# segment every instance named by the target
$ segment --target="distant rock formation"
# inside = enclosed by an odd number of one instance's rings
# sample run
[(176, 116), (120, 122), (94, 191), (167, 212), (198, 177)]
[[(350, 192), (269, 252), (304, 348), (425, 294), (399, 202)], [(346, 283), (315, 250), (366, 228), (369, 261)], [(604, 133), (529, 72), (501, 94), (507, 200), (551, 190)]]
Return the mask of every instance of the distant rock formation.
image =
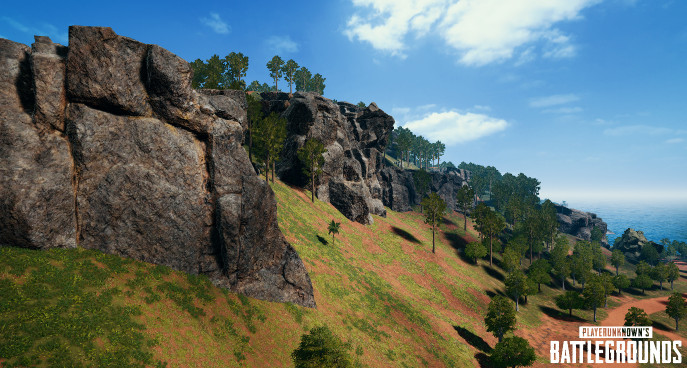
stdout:
[(318, 199), (330, 203), (349, 219), (365, 224), (372, 223), (371, 213), (385, 217), (386, 213), (382, 199), (382, 189), (377, 176), (382, 167), (382, 153), (394, 124), (394, 119), (372, 103), (366, 109), (344, 102), (336, 103), (319, 95), (309, 92), (297, 92), (291, 96), (285, 93), (270, 92), (261, 94), (266, 113), (277, 112), (287, 119), (287, 136), (281, 159), (277, 164), (277, 175), (285, 182), (300, 186), (307, 186), (309, 181), (302, 171), (302, 164), (298, 158), (297, 152), (309, 138), (315, 138), (323, 143), (327, 151), (324, 155), (325, 161), (322, 174), (317, 180), (316, 195)]
[(641, 254), (642, 248), (646, 246), (654, 246), (659, 254), (662, 250), (662, 246), (654, 242), (647, 240), (642, 231), (637, 231), (629, 227), (616, 242), (613, 247), (615, 249), (619, 249), (625, 254), (627, 259), (632, 262), (638, 262)]
[(606, 223), (594, 213), (579, 211), (581, 210), (572, 209), (559, 205), (555, 205), (557, 213), (557, 219), (559, 223), (559, 231), (575, 236), (587, 241), (591, 240), (591, 232), (594, 227), (599, 227), (603, 232), (603, 237), (601, 242), (603, 246), (608, 247), (608, 241), (606, 235), (608, 227)]
[(242, 145), (246, 101), (244, 95), (209, 91), (199, 94), (191, 88), (192, 70), (187, 62), (158, 46), (145, 44), (116, 34), (109, 28), (72, 26), (69, 30), (69, 47), (53, 44), (48, 37), (37, 37), (32, 48), (0, 38), (0, 222), (0, 244), (38, 249), (84, 247), (164, 265), (186, 272), (206, 274), (218, 285), (252, 297), (315, 307), (312, 285), (302, 261), (278, 228), (274, 195), (268, 185), (257, 177)]
[[(387, 166), (382, 169), (379, 174), (379, 181), (382, 187), (382, 198), (384, 205), (395, 211), (403, 212), (411, 210), (413, 205), (419, 205), (421, 200), (419, 193), (418, 194), (413, 177), (414, 170), (401, 169), (395, 166)], [(457, 210), (456, 203), (457, 192), (464, 185), (466, 185), (470, 177), (470, 172), (462, 169), (448, 168), (430, 171), (431, 181), (429, 191), (438, 193), (441, 198), (446, 202), (447, 208), (451, 211)]]

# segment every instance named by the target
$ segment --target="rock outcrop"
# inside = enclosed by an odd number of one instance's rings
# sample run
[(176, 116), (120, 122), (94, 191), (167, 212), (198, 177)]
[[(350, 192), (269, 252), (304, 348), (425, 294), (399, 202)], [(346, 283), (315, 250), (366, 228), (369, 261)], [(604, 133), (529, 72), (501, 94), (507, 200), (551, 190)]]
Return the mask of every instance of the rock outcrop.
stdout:
[(662, 250), (662, 246), (656, 243), (647, 240), (642, 231), (637, 231), (631, 228), (627, 228), (621, 237), (617, 239), (613, 247), (615, 249), (621, 250), (629, 261), (634, 262), (640, 261), (639, 260), (643, 246), (655, 246), (659, 254)]
[(282, 181), (299, 186), (308, 186), (308, 178), (303, 174), (302, 165), (297, 155), (298, 149), (302, 147), (307, 139), (315, 138), (324, 144), (326, 151), (323, 172), (317, 180), (316, 196), (321, 200), (330, 203), (349, 219), (365, 224), (373, 223), (371, 214), (385, 216), (386, 212), (382, 199), (382, 189), (377, 176), (382, 167), (382, 151), (386, 145), (390, 133), (394, 124), (394, 119), (372, 103), (364, 109), (345, 102), (336, 103), (314, 93), (297, 92), (291, 97), (288, 93), (261, 93), (265, 113), (277, 112), (287, 119), (287, 136), (281, 158), (277, 165), (277, 172)]
[[(421, 195), (418, 193), (413, 175), (414, 170), (406, 170), (393, 166), (387, 166), (382, 169), (379, 174), (379, 181), (382, 187), (382, 198), (384, 205), (397, 212), (410, 211), (414, 205), (419, 205), (421, 200)], [(462, 169), (444, 168), (443, 169), (430, 171), (431, 182), (427, 192), (437, 192), (447, 205), (448, 210), (452, 211), (457, 210), (456, 203), (457, 192), (463, 185), (467, 185), (470, 176), (470, 172)]]
[(117, 35), (109, 28), (72, 26), (69, 30), (69, 47), (53, 44), (48, 37), (37, 37), (32, 48), (0, 38), (0, 222), (0, 245), (45, 249), (53, 247), (84, 247), (164, 265), (187, 272), (206, 274), (218, 285), (257, 298), (315, 307), (312, 285), (302, 261), (278, 228), (274, 195), (268, 185), (257, 177), (242, 145), (245, 120), (245, 96), (223, 91), (205, 91), (201, 95), (191, 88), (192, 71), (188, 63), (166, 50)]
[(586, 212), (558, 205), (555, 205), (557, 213), (557, 219), (559, 223), (559, 231), (575, 236), (587, 241), (591, 240), (591, 232), (595, 227), (599, 227), (603, 232), (603, 236), (601, 242), (605, 247), (608, 247), (608, 241), (606, 235), (608, 227), (606, 223), (594, 213)]

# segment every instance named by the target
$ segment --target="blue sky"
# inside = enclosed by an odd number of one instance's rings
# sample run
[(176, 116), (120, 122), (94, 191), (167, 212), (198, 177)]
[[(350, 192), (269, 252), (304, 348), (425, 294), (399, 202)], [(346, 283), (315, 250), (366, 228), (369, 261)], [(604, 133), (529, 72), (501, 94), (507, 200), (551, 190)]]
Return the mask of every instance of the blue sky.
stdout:
[(638, 199), (687, 197), (687, 21), (687, 2), (675, 0), (420, 0), (345, 0), (292, 2), (227, 0), (190, 3), (169, 1), (67, 2), (13, 2), (0, 13), (0, 36), (30, 45), (34, 34), (49, 35), (54, 41), (66, 44), (69, 24), (111, 26), (118, 34), (164, 47), (189, 61), (241, 51), (251, 59), (247, 79), (270, 83), (266, 63), (276, 53), (286, 60), (291, 58), (326, 78), (325, 97), (352, 102), (374, 102), (395, 117), (397, 123), (431, 139), (447, 143), (446, 160), (493, 165), (503, 172), (524, 173), (542, 181), (541, 195), (559, 201), (579, 198)]

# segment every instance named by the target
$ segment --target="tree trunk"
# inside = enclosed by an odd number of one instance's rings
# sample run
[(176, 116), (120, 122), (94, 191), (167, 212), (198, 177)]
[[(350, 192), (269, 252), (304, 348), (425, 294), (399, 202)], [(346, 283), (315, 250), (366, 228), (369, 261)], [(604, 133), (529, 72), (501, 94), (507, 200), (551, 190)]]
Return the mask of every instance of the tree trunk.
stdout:
[(530, 265), (532, 265), (533, 261), (533, 245), (531, 241), (530, 243)]
[(597, 321), (596, 317), (596, 313), (597, 309), (595, 305), (594, 308), (594, 316), (593, 321), (595, 322)]
[(572, 317), (572, 308), (570, 308), (569, 311), (569, 316)]
[(490, 262), (490, 266), (492, 266), (492, 252), (493, 254), (492, 239), (490, 235), (490, 237)]
[(519, 294), (516, 298), (516, 312), (520, 311), (519, 310)]
[(565, 290), (565, 276), (562, 276), (562, 288), (564, 292)]
[[(464, 210), (464, 231), (466, 232), (467, 221), (467, 217), (466, 210)], [(671, 290), (672, 288), (672, 280), (671, 282)]]
[(541, 292), (541, 283), (538, 283), (538, 292)]
[(432, 252), (435, 253), (435, 229), (433, 225), (432, 230)]
[(272, 167), (271, 180), (274, 185), (275, 165), (276, 167), (275, 163), (275, 160), (272, 160)]
[(616, 276), (618, 276), (619, 275), (618, 266), (616, 266)]
[(679, 329), (679, 324), (678, 326), (679, 319), (677, 318), (675, 318), (676, 327), (675, 328), (677, 332)]
[(660, 289), (663, 290), (662, 286), (662, 282), (664, 281), (659, 281), (660, 285)]
[(675, 280), (672, 280), (670, 281), (671, 285), (671, 292), (673, 289), (673, 281)]

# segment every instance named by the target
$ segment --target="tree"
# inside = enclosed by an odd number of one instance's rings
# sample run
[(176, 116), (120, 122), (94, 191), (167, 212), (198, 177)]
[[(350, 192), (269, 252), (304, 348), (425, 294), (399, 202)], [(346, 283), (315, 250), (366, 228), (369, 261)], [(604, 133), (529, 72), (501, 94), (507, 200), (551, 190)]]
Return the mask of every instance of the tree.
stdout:
[(316, 368), (320, 367), (343, 368), (353, 367), (352, 360), (347, 350), (347, 346), (335, 335), (331, 331), (327, 326), (312, 328), (308, 334), (302, 334), (299, 346), (291, 354), (292, 359), (296, 368)]
[(642, 294), (645, 294), (645, 290), (650, 287), (653, 286), (653, 282), (651, 278), (650, 278), (648, 274), (642, 273), (643, 274), (638, 274), (636, 278), (634, 280), (634, 286), (638, 288), (642, 289)]
[(559, 224), (557, 218), (557, 212), (554, 205), (551, 201), (547, 199), (541, 206), (541, 210), (542, 232), (544, 237), (547, 241), (549, 243), (549, 247), (553, 247), (556, 236), (558, 233)]
[(478, 230), (481, 234), (489, 239), (490, 267), (493, 262), (493, 238), (506, 228), (506, 224), (502, 217), (488, 207), (481, 201), (475, 209), (475, 220), (478, 226)]
[(516, 315), (512, 302), (505, 297), (496, 294), (491, 300), (488, 306), (488, 310), (485, 319), (485, 323), (487, 327), (487, 332), (492, 332), (495, 337), (497, 337), (499, 342), (501, 342), (505, 333), (516, 328)]
[(644, 260), (645, 261), (651, 265), (655, 265), (659, 258), (659, 254), (655, 247), (650, 243), (649, 244), (645, 244), (642, 248), (640, 254), (640, 259)]
[(596, 278), (592, 278), (588, 284), (585, 287), (582, 294), (585, 301), (586, 305), (593, 309), (594, 313), (593, 321), (596, 322), (596, 315), (597, 309), (605, 300), (605, 294), (606, 296), (605, 288), (601, 281)]
[(671, 262), (667, 264), (668, 273), (667, 271), (667, 280), (670, 281), (671, 285), (671, 290), (673, 290), (673, 282), (678, 279), (679, 279), (680, 275), (679, 269), (677, 265), (673, 262)]
[(519, 311), (519, 298), (522, 296), (526, 296), (530, 290), (529, 288), (527, 276), (520, 270), (516, 270), (510, 273), (509, 273), (505, 280), (506, 292), (509, 295), (515, 300), (516, 306), (516, 311)]
[(258, 149), (262, 153), (265, 166), (265, 179), (269, 179), (268, 175), (271, 167), (272, 173), (272, 183), (274, 180), (275, 162), (279, 159), (279, 155), (283, 147), (284, 140), (286, 139), (286, 119), (274, 112), (265, 118), (258, 121), (258, 123), (255, 127), (256, 144)]
[(618, 249), (614, 249), (612, 252), (611, 259), (611, 264), (615, 267), (616, 271), (616, 277), (619, 273), (619, 267), (621, 267), (625, 262), (625, 256), (623, 252), (622, 251)]
[(190, 65), (193, 71), (192, 87), (196, 88), (217, 89), (225, 87), (225, 79), (226, 65), (218, 55), (215, 54), (205, 61), (198, 59), (191, 63)]
[(246, 83), (244, 79), (246, 75), (249, 64), (249, 58), (241, 53), (232, 52), (224, 58), (224, 62), (226, 66), (226, 83), (229, 88), (234, 89), (246, 89)]
[(468, 243), (465, 249), (465, 253), (468, 258), (473, 259), (474, 262), (477, 263), (477, 260), (483, 258), (487, 253), (486, 247), (478, 241)]
[(416, 191), (419, 195), (421, 202), (421, 212), (422, 210), (422, 200), (426, 194), (429, 189), (431, 182), (431, 177), (429, 173), (423, 169), (413, 171), (413, 179)]
[(565, 310), (569, 310), (569, 316), (573, 317), (572, 316), (572, 309), (580, 309), (584, 306), (584, 301), (578, 292), (570, 290), (562, 294), (558, 295), (555, 299), (556, 306), (561, 309)]
[(666, 264), (662, 263), (660, 263), (655, 266), (652, 269), (650, 276), (653, 280), (658, 281), (660, 285), (660, 289), (663, 290), (662, 285), (662, 283), (666, 280), (668, 276), (669, 270)]
[(580, 241), (575, 244), (575, 248), (571, 260), (571, 273), (573, 277), (573, 285), (576, 280), (580, 282), (584, 289), (587, 280), (593, 267), (592, 251), (590, 242)]
[(565, 279), (569, 276), (571, 271), (570, 266), (570, 262), (568, 258), (569, 248), (569, 244), (567, 238), (562, 236), (557, 238), (556, 242), (551, 252), (552, 270), (555, 275), (561, 279), (562, 290), (565, 290)]
[(604, 288), (604, 308), (608, 307), (607, 306), (607, 299), (608, 295), (610, 295), (615, 287), (614, 281), (614, 277), (610, 275), (612, 274), (607, 273), (602, 274), (602, 275), (597, 277), (598, 281), (601, 283)]
[(592, 243), (591, 248), (592, 246), (592, 260), (593, 268), (597, 270), (598, 274), (601, 275), (602, 270), (605, 268), (607, 259), (602, 250), (600, 243)]
[(318, 93), (318, 94), (322, 95), (324, 94), (324, 90), (326, 86), (324, 83), (326, 79), (321, 74), (317, 73), (312, 77), (311, 83), (313, 91)]
[(456, 201), (456, 206), (460, 209), (464, 216), (464, 231), (466, 231), (467, 222), (468, 210), (471, 209), (474, 203), (474, 198), (475, 194), (474, 190), (467, 185), (463, 185), (458, 191)]
[(595, 243), (600, 245), (604, 235), (605, 235), (603, 231), (600, 227), (596, 226), (594, 226), (591, 232), (590, 239), (590, 240), (593, 244)]
[(294, 77), (295, 82), (296, 86), (296, 90), (299, 91), (306, 92), (311, 90), (310, 88), (311, 80), (312, 76), (310, 71), (306, 67), (302, 67), (296, 71)]
[(303, 147), (298, 150), (298, 158), (303, 164), (303, 172), (310, 178), (311, 188), (311, 199), (313, 203), (316, 190), (316, 179), (322, 172), (322, 167), (325, 161), (323, 155), (326, 151), (323, 144), (318, 139), (312, 138), (306, 141)]
[(529, 366), (533, 364), (537, 358), (534, 350), (525, 339), (517, 336), (516, 336), (506, 338), (502, 341), (496, 344), (491, 354), (491, 361), (498, 367), (508, 367)]
[(258, 97), (254, 96), (254, 94), (246, 94), (247, 103), (248, 139), (248, 146), (249, 158), (252, 163), (253, 141), (253, 127), (257, 126), (263, 118), (262, 105)]
[(528, 278), (537, 284), (538, 292), (541, 292), (541, 283), (547, 283), (551, 281), (549, 273), (551, 269), (549, 262), (543, 259), (538, 259), (529, 267), (528, 272)]
[(334, 245), (335, 239), (335, 235), (339, 233), (339, 231), (341, 223), (339, 222), (335, 222), (333, 218), (332, 220), (328, 226), (328, 233), (332, 235), (333, 243)]
[(432, 252), (435, 253), (435, 230), (443, 216), (446, 211), (446, 204), (440, 196), (436, 193), (431, 193), (427, 198), (423, 199), (422, 204), (424, 208), (425, 218), (425, 223), (429, 224), (432, 228)]
[(652, 323), (647, 314), (643, 309), (635, 307), (630, 307), (628, 311), (625, 316), (624, 326), (651, 326)]
[(675, 320), (675, 326), (676, 331), (679, 330), (679, 320), (687, 316), (687, 305), (683, 296), (679, 292), (674, 292), (669, 298), (666, 308), (666, 312), (669, 316)]
[[(505, 250), (502, 255), (502, 265), (503, 269), (507, 272), (512, 272), (520, 267), (520, 260), (521, 256), (516, 250), (509, 246)], [(485, 249), (486, 252), (486, 246)]]
[(275, 55), (266, 65), (270, 73), (270, 77), (274, 79), (275, 91), (278, 91), (278, 80), (282, 78), (282, 69), (284, 65), (284, 62), (279, 56)]
[(299, 66), (293, 59), (289, 59), (282, 67), (282, 71), (284, 78), (289, 84), (290, 92), (291, 93), (293, 92), (292, 87), (295, 81), (296, 75), (297, 69), (298, 71)]
[(631, 283), (628, 277), (624, 275), (618, 275), (613, 278), (613, 282), (614, 286), (618, 289), (619, 294), (621, 294), (622, 290), (628, 288), (631, 284)]
[(645, 261), (641, 261), (636, 265), (636, 269), (635, 271), (637, 275), (644, 274), (649, 275), (651, 272), (651, 266)]

